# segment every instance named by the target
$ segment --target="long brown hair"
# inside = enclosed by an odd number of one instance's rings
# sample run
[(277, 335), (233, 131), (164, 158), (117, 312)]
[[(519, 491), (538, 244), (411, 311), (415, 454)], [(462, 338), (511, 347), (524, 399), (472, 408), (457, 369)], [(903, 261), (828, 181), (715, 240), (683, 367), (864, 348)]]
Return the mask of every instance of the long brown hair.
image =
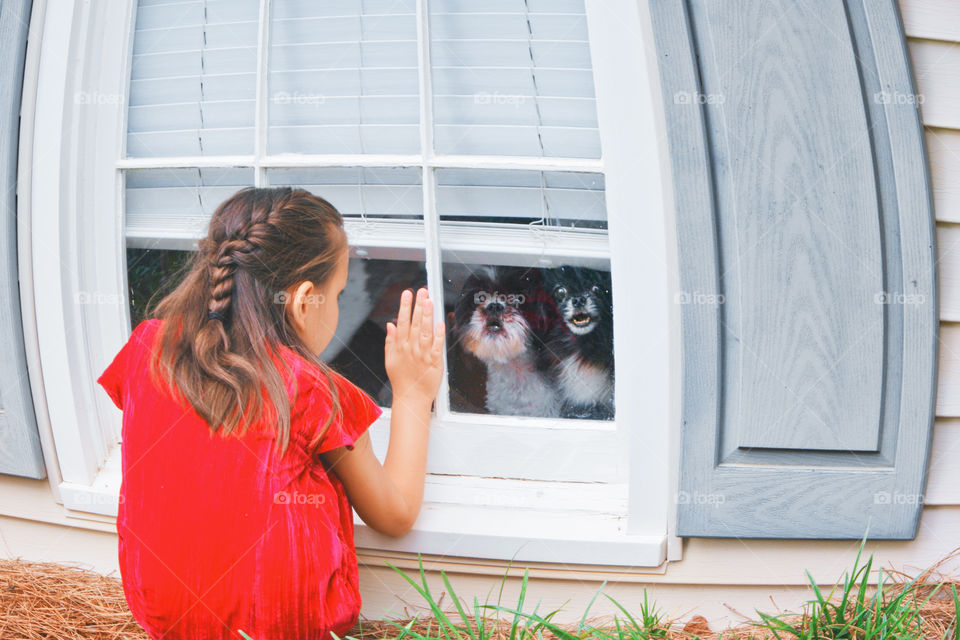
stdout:
[(331, 396), (331, 414), (308, 446), (312, 456), (333, 419), (342, 416), (340, 399), (328, 365), (310, 351), (287, 320), (284, 304), (287, 288), (306, 280), (321, 288), (330, 278), (347, 243), (341, 215), (329, 202), (300, 188), (243, 188), (221, 204), (212, 216), (207, 237), (200, 241), (184, 279), (146, 315), (164, 320), (150, 364), (150, 374), (159, 381), (159, 373), (180, 403), (185, 399), (215, 432), (225, 436), (239, 429), (241, 434), (261, 419), (276, 423), (281, 455), (286, 451), (290, 436), (290, 398), (273, 358), (288, 372), (292, 371), (280, 354), (279, 345), (285, 345), (316, 366), (324, 374)]

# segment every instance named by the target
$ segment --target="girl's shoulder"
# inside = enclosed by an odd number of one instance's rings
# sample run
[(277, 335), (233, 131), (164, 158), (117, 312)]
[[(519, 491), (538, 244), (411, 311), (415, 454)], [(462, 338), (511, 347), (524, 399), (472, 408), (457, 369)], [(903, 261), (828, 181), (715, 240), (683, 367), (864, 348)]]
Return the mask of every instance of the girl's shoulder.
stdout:
[(131, 334), (131, 340), (136, 339), (142, 344), (154, 336), (161, 326), (163, 321), (162, 319), (154, 318), (149, 318), (141, 321), (133, 330)]
[[(312, 438), (318, 424), (323, 424), (332, 409), (332, 401), (328, 379), (318, 365), (310, 362), (292, 349), (281, 345), (279, 350), (296, 375), (296, 392), (291, 409), (292, 427), (304, 430), (308, 440)], [(382, 414), (382, 409), (365, 391), (331, 368), (326, 367), (338, 394), (341, 410), (334, 420), (318, 452), (322, 452), (338, 446), (349, 445)]]

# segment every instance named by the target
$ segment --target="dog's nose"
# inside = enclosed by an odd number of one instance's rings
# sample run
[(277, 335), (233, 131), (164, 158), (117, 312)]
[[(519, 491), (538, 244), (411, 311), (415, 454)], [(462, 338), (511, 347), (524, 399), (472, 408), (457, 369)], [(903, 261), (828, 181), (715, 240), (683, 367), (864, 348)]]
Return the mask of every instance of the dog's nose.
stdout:
[(485, 310), (488, 315), (498, 315), (502, 314), (505, 308), (503, 304), (499, 302), (493, 302), (486, 306)]
[(586, 296), (581, 295), (576, 297), (572, 298), (571, 302), (574, 307), (581, 307), (585, 305), (586, 301)]

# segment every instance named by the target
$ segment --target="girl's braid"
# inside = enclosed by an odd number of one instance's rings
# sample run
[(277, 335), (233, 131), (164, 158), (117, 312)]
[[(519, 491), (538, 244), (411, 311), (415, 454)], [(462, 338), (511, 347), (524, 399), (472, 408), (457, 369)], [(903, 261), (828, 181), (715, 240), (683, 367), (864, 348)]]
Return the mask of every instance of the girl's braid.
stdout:
[(214, 259), (210, 262), (210, 298), (208, 305), (209, 318), (216, 318), (225, 323), (230, 310), (234, 283), (233, 275), (237, 267), (245, 262), (243, 254), (249, 254), (258, 249), (263, 238), (272, 232), (273, 224), (272, 218), (277, 210), (281, 209), (288, 198), (283, 198), (274, 209), (267, 207), (253, 207), (253, 216), (249, 222), (234, 235), (221, 243), (218, 247), (207, 241), (199, 247), (214, 255)]

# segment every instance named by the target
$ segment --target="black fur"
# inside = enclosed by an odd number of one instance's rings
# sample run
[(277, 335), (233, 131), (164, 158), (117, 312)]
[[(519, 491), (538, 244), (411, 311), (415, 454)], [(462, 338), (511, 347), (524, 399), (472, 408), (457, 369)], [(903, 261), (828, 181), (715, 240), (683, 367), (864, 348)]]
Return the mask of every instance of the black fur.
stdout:
[[(555, 304), (554, 321), (546, 337), (544, 348), (539, 351), (538, 368), (549, 371), (563, 398), (561, 417), (612, 419), (614, 415), (613, 382), (613, 322), (610, 272), (566, 265), (554, 269), (543, 269), (543, 285)], [(563, 362), (572, 358), (579, 364), (588, 366), (609, 382), (609, 392), (594, 394), (583, 388), (577, 388), (569, 379), (562, 381)], [(583, 327), (576, 326), (574, 319), (584, 322)]]

